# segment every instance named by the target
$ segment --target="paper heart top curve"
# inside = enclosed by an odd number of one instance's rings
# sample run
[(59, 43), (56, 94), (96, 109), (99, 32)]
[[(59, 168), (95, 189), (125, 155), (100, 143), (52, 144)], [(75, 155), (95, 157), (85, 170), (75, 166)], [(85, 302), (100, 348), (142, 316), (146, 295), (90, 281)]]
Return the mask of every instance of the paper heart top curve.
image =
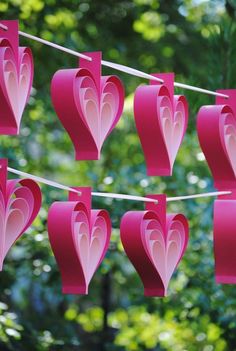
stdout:
[(62, 291), (66, 294), (88, 294), (88, 290), (89, 284), (95, 272), (100, 265), (107, 251), (109, 245), (111, 232), (111, 222), (108, 212), (104, 210), (91, 210), (91, 188), (80, 188), (75, 188), (83, 193), (81, 196), (71, 192), (69, 195), (69, 201), (63, 202), (56, 202), (51, 205), (48, 216), (48, 230), (51, 246), (61, 273), (62, 283)]
[(136, 126), (144, 153), (147, 167), (147, 174), (150, 176), (168, 176), (172, 174), (173, 165), (179, 148), (182, 142), (187, 127), (188, 119), (188, 105), (185, 97), (174, 95), (174, 73), (167, 73), (165, 74), (152, 74), (155, 76), (164, 80), (164, 84), (160, 84), (155, 81), (151, 81), (149, 86), (145, 85), (139, 86), (136, 90), (134, 100), (134, 113)]
[(199, 111), (197, 118), (197, 129), (199, 142), (213, 176), (215, 187), (220, 190), (236, 189), (236, 90), (221, 90), (219, 91), (230, 96), (230, 99), (217, 98), (216, 105), (202, 106)]
[(1, 24), (7, 26), (9, 30), (4, 30), (0, 27), (0, 103), (1, 107), (0, 112), (0, 134), (5, 135), (12, 135), (19, 134), (21, 118), (26, 104), (29, 98), (32, 86), (33, 78), (33, 57), (30, 49), (25, 47), (19, 47), (18, 28), (18, 21), (1, 21)]
[(124, 89), (120, 79), (116, 76), (101, 76), (101, 52), (94, 52), (92, 53), (84, 53), (92, 58), (91, 62), (84, 59), (79, 59), (79, 68), (59, 70), (54, 74), (51, 85), (51, 95), (53, 104), (56, 112), (62, 124), (68, 133), (74, 145), (76, 157), (76, 160), (96, 160), (100, 158), (100, 152), (104, 141), (111, 132), (118, 122), (123, 111), (124, 99)]
[(147, 203), (146, 207), (146, 211), (129, 211), (122, 217), (120, 231), (121, 229), (121, 240), (127, 255), (137, 271), (144, 285), (144, 294), (147, 296), (158, 296), (162, 297), (167, 295), (168, 284), (186, 249), (188, 241), (188, 222), (184, 215), (180, 214), (166, 214), (166, 195), (149, 195), (147, 196), (158, 200), (158, 204)]
[(41, 191), (37, 183), (30, 179), (19, 179), (7, 180), (7, 159), (0, 159), (0, 271), (2, 268), (4, 259), (9, 250), (14, 243), (26, 230), (32, 223), (36, 217), (41, 207)]

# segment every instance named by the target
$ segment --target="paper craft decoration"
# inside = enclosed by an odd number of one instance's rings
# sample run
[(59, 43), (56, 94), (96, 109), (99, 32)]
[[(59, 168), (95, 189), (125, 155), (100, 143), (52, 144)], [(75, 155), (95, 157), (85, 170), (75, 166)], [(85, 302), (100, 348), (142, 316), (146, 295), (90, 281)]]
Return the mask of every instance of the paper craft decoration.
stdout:
[(139, 86), (136, 90), (134, 100), (134, 110), (135, 122), (145, 157), (147, 168), (147, 174), (150, 176), (167, 176), (172, 175), (173, 165), (179, 148), (182, 142), (187, 127), (188, 119), (188, 105), (185, 96), (174, 95), (174, 73), (167, 74), (152, 74), (155, 76), (164, 80), (164, 84), (159, 84), (155, 81), (151, 81), (149, 86), (145, 85)]
[(76, 156), (76, 160), (96, 160), (100, 158), (100, 152), (104, 141), (111, 132), (118, 122), (123, 111), (124, 97), (124, 91), (123, 86), (120, 80), (117, 76), (101, 76), (101, 52), (94, 52), (92, 53), (84, 53), (92, 58), (91, 62), (84, 59), (79, 59), (79, 69), (66, 69), (57, 71), (53, 77), (51, 85), (51, 95), (53, 104), (56, 112), (61, 122), (68, 133), (74, 145)]
[(197, 120), (197, 128), (198, 136), (201, 148), (206, 158), (214, 180), (215, 187), (220, 190), (227, 190), (236, 188), (236, 116), (230, 106), (226, 105), (210, 105), (201, 107), (198, 113)]
[(14, 20), (10, 21), (7, 20), (3, 21), (1, 19), (1, 24), (7, 26), (9, 30), (4, 30), (0, 27), (0, 106), (1, 104), (0, 113), (0, 134), (5, 135), (12, 135), (19, 134), (21, 118), (26, 104), (29, 98), (33, 80), (33, 57), (30, 49), (25, 47), (19, 47), (18, 25), (18, 21)]
[(21, 236), (32, 223), (36, 217), (41, 207), (41, 191), (37, 183), (30, 179), (19, 179), (7, 180), (7, 159), (0, 159), (0, 270), (2, 270), (4, 259), (14, 242)]
[(200, 108), (197, 119), (197, 129), (200, 144), (212, 173), (215, 187), (219, 190), (231, 190), (231, 194), (220, 196), (214, 203), (214, 225), (213, 229), (214, 245), (215, 269), (216, 283), (231, 284), (236, 284), (236, 90), (219, 90), (218, 92), (229, 95), (228, 99), (217, 97), (215, 105), (204, 106)]
[(147, 296), (166, 296), (168, 285), (172, 275), (179, 263), (186, 249), (188, 241), (188, 222), (184, 215), (180, 214), (166, 214), (166, 195), (149, 195), (147, 196), (158, 200), (158, 204), (150, 203), (146, 203), (146, 211), (129, 211), (122, 217), (120, 231), (121, 229), (121, 240), (127, 255), (137, 271), (144, 285), (144, 294)]
[(91, 188), (80, 188), (79, 186), (78, 190), (82, 192), (81, 196), (71, 192), (69, 195), (69, 201), (63, 202), (56, 202), (51, 205), (48, 216), (48, 230), (51, 246), (61, 273), (62, 283), (62, 291), (66, 294), (88, 294), (88, 290), (89, 284), (95, 272), (100, 265), (107, 251), (109, 245), (111, 232), (111, 222), (108, 212), (104, 210), (91, 210)]
[(220, 196), (214, 203), (214, 245), (215, 267), (215, 277), (217, 283), (228, 284), (236, 284), (236, 190), (234, 190), (232, 194), (228, 195)]

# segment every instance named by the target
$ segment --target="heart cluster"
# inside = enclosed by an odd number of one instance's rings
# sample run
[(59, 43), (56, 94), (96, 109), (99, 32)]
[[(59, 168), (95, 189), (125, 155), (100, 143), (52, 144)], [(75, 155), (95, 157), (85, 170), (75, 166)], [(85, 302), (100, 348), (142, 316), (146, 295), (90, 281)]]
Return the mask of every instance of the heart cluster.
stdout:
[[(63, 292), (73, 294), (87, 294), (89, 282), (102, 261), (108, 248), (111, 234), (111, 223), (107, 211), (101, 210), (91, 210), (91, 188), (76, 188), (83, 193), (81, 198), (71, 193), (67, 202), (55, 202), (50, 208), (48, 218), (48, 230), (50, 242), (60, 270), (62, 279)], [(144, 284), (145, 296), (166, 296), (168, 285), (172, 275), (184, 253), (188, 242), (188, 224), (186, 218), (182, 215), (166, 215), (166, 200), (164, 195), (153, 196), (159, 201), (158, 206), (151, 208), (153, 210), (128, 212), (123, 216), (121, 223), (121, 240), (127, 255), (133, 264)]]

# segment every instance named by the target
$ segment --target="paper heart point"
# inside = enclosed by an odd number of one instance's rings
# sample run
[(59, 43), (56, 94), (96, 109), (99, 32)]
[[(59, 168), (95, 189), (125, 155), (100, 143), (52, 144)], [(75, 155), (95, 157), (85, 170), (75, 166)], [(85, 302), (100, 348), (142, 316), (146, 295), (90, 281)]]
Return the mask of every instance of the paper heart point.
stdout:
[(173, 90), (174, 74), (154, 75), (165, 80), (165, 85), (157, 85), (157, 83), (152, 81), (150, 86), (141, 86), (136, 89), (134, 101), (134, 113), (136, 125), (144, 153), (147, 166), (147, 175), (171, 175), (174, 162), (179, 148), (181, 144), (187, 127), (188, 117), (188, 109), (187, 102), (184, 96), (177, 96), (173, 95)]
[(62, 281), (62, 289), (64, 294), (87, 294), (88, 290), (89, 284), (95, 272), (101, 263), (107, 251), (109, 244), (111, 232), (111, 224), (109, 216), (107, 212), (103, 210), (91, 210), (87, 200), (91, 193), (86, 192), (88, 188), (76, 188), (83, 192), (82, 198), (77, 202), (74, 198), (66, 202), (56, 202), (49, 208), (48, 225), (48, 230), (50, 242), (61, 273)]
[(30, 48), (18, 47), (18, 40), (15, 40), (15, 36), (18, 38), (18, 21), (6, 21), (9, 28), (9, 37), (5, 38), (2, 36), (7, 34), (0, 32), (0, 100), (1, 106), (0, 117), (0, 134), (12, 135), (19, 133), (21, 119), (26, 104), (29, 98), (32, 86), (33, 76), (33, 60)]
[(114, 76), (101, 77), (101, 53), (88, 53), (92, 58), (92, 62), (81, 59), (79, 69), (61, 70), (56, 72), (52, 80), (51, 91), (52, 99), (55, 110), (64, 127), (67, 131), (74, 145), (77, 160), (99, 159), (102, 146), (106, 138), (111, 132), (118, 122), (123, 110), (124, 98), (124, 90), (121, 82), (118, 77)]

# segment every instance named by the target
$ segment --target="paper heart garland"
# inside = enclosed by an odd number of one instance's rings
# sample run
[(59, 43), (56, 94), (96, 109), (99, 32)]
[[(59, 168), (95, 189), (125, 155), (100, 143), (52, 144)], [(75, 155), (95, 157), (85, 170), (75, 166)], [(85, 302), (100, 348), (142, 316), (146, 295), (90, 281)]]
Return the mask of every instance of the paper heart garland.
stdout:
[(67, 202), (57, 202), (53, 203), (49, 210), (48, 219), (48, 230), (51, 246), (60, 270), (62, 281), (63, 293), (68, 294), (87, 294), (90, 281), (95, 272), (101, 263), (107, 251), (109, 244), (111, 232), (111, 222), (108, 212), (104, 210), (91, 210), (91, 188), (75, 188), (83, 193), (79, 196), (71, 192)]
[(7, 160), (1, 158), (0, 163), (0, 271), (2, 268), (4, 259), (9, 250), (14, 243), (26, 230), (32, 223), (36, 217), (41, 207), (41, 192), (37, 183), (30, 179), (25, 179), (21, 180), (17, 179), (11, 180), (7, 180)]
[(91, 62), (84, 59), (80, 59), (79, 64), (80, 69), (66, 69), (57, 71), (53, 77), (51, 85), (51, 95), (53, 104), (56, 112), (65, 129), (66, 129), (74, 145), (76, 156), (76, 160), (95, 160), (100, 158), (100, 152), (104, 141), (111, 132), (118, 122), (123, 110), (124, 98), (124, 90), (121, 82), (119, 78), (115, 76), (101, 76), (101, 52), (85, 53), (92, 58)]
[(7, 135), (12, 135), (19, 134), (21, 118), (26, 104), (29, 98), (32, 86), (33, 78), (33, 59), (31, 51), (29, 48), (19, 47), (18, 32), (18, 21), (2, 21), (0, 22), (8, 27), (7, 31), (0, 29), (0, 103), (1, 107), (0, 112), (0, 134)]
[(148, 195), (150, 197), (158, 200), (158, 204), (146, 204), (146, 211), (132, 211), (128, 212), (122, 217), (120, 231), (121, 229), (121, 240), (127, 255), (140, 276), (144, 286), (144, 294), (147, 296), (166, 296), (169, 282), (174, 271), (178, 265), (186, 249), (188, 241), (188, 223), (186, 218), (181, 214), (170, 214), (166, 215), (166, 195)]
[(164, 85), (160, 85), (155, 81), (151, 81), (149, 86), (141, 86), (136, 89), (134, 100), (134, 113), (136, 126), (142, 146), (147, 166), (147, 174), (150, 176), (160, 175), (158, 176), (168, 176), (172, 174), (173, 165), (179, 148), (182, 142), (187, 127), (188, 119), (188, 105), (185, 97), (174, 95), (174, 74), (152, 74), (155, 76), (164, 80)]

